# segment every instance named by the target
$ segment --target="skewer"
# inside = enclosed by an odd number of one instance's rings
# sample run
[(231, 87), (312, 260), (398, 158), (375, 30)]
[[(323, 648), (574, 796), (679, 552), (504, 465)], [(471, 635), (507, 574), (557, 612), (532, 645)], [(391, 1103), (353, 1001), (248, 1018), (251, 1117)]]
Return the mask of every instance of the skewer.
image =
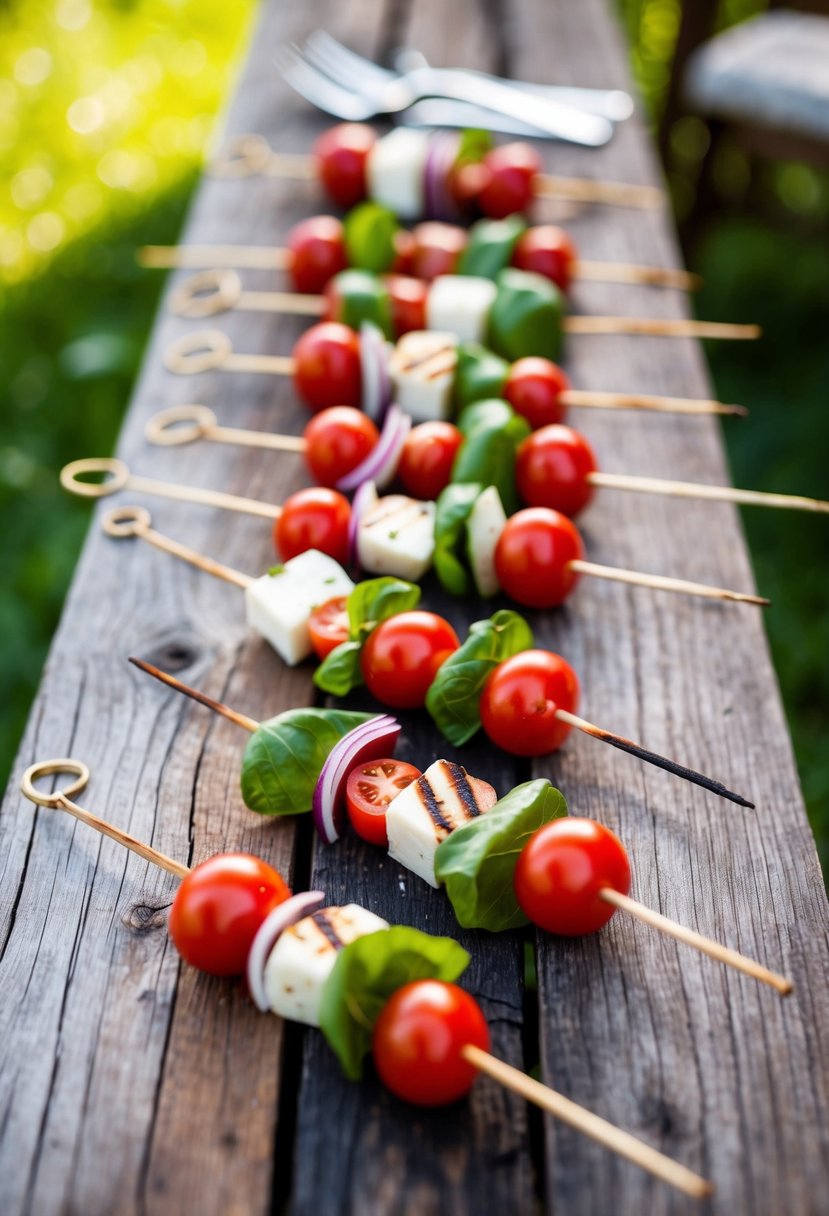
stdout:
[[(466, 1043), (459, 1052), (467, 1062), (500, 1084), (562, 1120), (595, 1141), (692, 1197), (703, 1198), (713, 1193), (713, 1186), (709, 1181), (633, 1136), (475, 1045)], [(84, 788), (89, 780), (89, 768), (81, 762), (71, 759), (57, 759), (34, 764), (24, 773), (20, 788), (26, 797), (39, 806), (64, 810), (94, 830), (115, 840), (148, 861), (183, 880), (193, 871), (73, 802), (71, 796)], [(68, 772), (77, 778), (64, 789), (43, 795), (35, 788), (34, 781), (57, 772)]]
[(604, 488), (628, 490), (666, 496), (700, 499), (749, 505), (825, 513), (829, 512), (829, 502), (804, 496), (741, 489), (728, 486), (718, 486), (661, 479), (642, 476), (612, 474), (597, 471), (589, 474), (586, 479), (591, 485)]
[(106, 513), (101, 525), (108, 536), (119, 539), (138, 537), (162, 551), (177, 557), (205, 572), (243, 589), (255, 581), (252, 577), (220, 563), (154, 530), (149, 512), (140, 507), (120, 507)]
[(201, 440), (218, 443), (300, 453), (305, 452), (307, 445), (304, 437), (276, 434), (219, 425), (215, 413), (204, 405), (193, 404), (174, 406), (161, 411), (149, 420), (145, 429), (145, 437), (151, 443), (162, 446), (178, 446)]

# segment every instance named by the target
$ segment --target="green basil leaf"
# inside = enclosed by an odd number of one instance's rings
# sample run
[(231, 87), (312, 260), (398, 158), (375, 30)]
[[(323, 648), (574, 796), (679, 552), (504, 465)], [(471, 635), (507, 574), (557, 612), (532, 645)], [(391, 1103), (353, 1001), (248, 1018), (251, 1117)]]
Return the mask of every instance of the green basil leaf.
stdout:
[(393, 337), (391, 303), (389, 293), (384, 283), (371, 273), (361, 270), (346, 270), (335, 276), (330, 285), (335, 297), (335, 320), (357, 331), (364, 322), (369, 322), (377, 326), (387, 338)]
[(535, 273), (508, 268), (497, 276), (498, 291), (489, 312), (487, 342), (495, 352), (510, 360), (516, 360), (528, 356), (541, 356), (554, 360), (558, 359), (562, 343), (562, 328), (565, 309), (562, 293), (551, 281)]
[(313, 792), (326, 758), (336, 742), (348, 732), (377, 715), (330, 709), (300, 708), (287, 711), (260, 724), (249, 740), (242, 760), (241, 789), (244, 802), (249, 809), (265, 815), (299, 814), (311, 810)]
[(562, 794), (545, 779), (538, 779), (515, 787), (490, 810), (453, 832), (438, 846), (435, 856), (435, 875), (443, 883), (458, 920), (463, 927), (498, 931), (515, 928), (528, 923), (518, 904), (513, 887), (513, 876), (518, 857), (531, 835), (544, 825), (567, 814), (566, 802)]
[(486, 398), (496, 398), (501, 396), (510, 370), (510, 364), (476, 342), (465, 342), (458, 345), (456, 370), (453, 389), (457, 408), (461, 410), (470, 403)]
[(347, 695), (354, 688), (364, 684), (360, 659), (363, 644), (357, 641), (345, 641), (328, 653), (314, 673), (313, 680), (315, 685), (325, 692), (342, 697)]
[(456, 273), (480, 277), (494, 280), (501, 271), (510, 265), (516, 244), (528, 226), (520, 216), (514, 215), (502, 220), (481, 220), (472, 225), (469, 231), (467, 244), (460, 256)]
[(374, 627), (382, 621), (400, 613), (415, 608), (420, 599), (421, 592), (419, 586), (398, 578), (384, 576), (359, 583), (348, 596), (349, 633), (353, 641), (363, 640)]
[(370, 1049), (372, 1030), (383, 1007), (397, 989), (414, 980), (435, 979), (451, 982), (457, 979), (467, 967), (471, 957), (454, 939), (433, 936), (405, 926), (394, 926), (359, 938), (342, 949), (323, 989), (320, 1016), (321, 1029), (348, 1077), (356, 1081), (362, 1074), (362, 1060)]
[(494, 140), (490, 132), (483, 129), (469, 128), (461, 131), (459, 146), (454, 163), (456, 169), (468, 163), (476, 163), (482, 160), (485, 156), (494, 146)]
[(389, 270), (393, 264), (396, 256), (395, 237), (399, 229), (398, 221), (391, 211), (377, 203), (368, 201), (357, 205), (348, 212), (343, 223), (343, 237), (349, 266), (379, 274)]
[[(516, 482), (516, 453), (520, 443), (532, 432), (528, 422), (509, 407), (506, 402), (482, 402), (469, 408), (474, 411), (480, 411), (482, 407), (490, 407), (489, 412), (500, 417), (484, 418), (470, 429), (456, 456), (452, 470), (452, 483), (476, 483), (484, 486), (495, 485), (507, 516), (514, 513), (521, 505)], [(496, 404), (506, 409), (493, 410)]]
[(457, 425), (466, 439), (481, 427), (495, 427), (505, 425), (515, 416), (515, 412), (508, 402), (499, 398), (480, 399), (464, 408), (458, 420)]
[(533, 632), (524, 618), (511, 609), (497, 611), (490, 619), (471, 624), (467, 639), (440, 667), (427, 695), (426, 708), (441, 732), (452, 744), (459, 746), (468, 741), (480, 727), (480, 696), (484, 685), (493, 668), (509, 657), (534, 646)]
[(478, 484), (450, 484), (441, 493), (436, 502), (435, 533), (435, 545), (433, 559), (434, 569), (443, 587), (452, 595), (460, 596), (466, 593), (470, 584), (470, 574), (459, 554), (466, 547), (462, 545), (465, 535), (465, 525), (473, 506), (484, 486)]

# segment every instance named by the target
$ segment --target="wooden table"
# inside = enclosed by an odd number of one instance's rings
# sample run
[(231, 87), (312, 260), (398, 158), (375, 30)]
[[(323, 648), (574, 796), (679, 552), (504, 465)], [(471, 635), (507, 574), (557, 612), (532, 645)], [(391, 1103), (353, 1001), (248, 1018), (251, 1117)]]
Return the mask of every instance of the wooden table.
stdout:
[[(566, 655), (583, 677), (584, 713), (755, 795), (759, 809), (748, 813), (582, 736), (531, 768), (565, 790), (573, 812), (598, 817), (620, 832), (635, 859), (634, 895), (792, 976), (797, 989), (788, 1000), (619, 915), (601, 935), (573, 942), (537, 937), (538, 993), (523, 990), (523, 936), (459, 933), (444, 898), (352, 838), (334, 848), (317, 847), (306, 820), (262, 821), (244, 809), (238, 787), (242, 732), (141, 676), (124, 661), (136, 653), (258, 718), (314, 700), (308, 665), (291, 671), (245, 629), (239, 593), (137, 543), (114, 543), (92, 524), (0, 818), (0, 1212), (13, 1213), (155, 1214), (480, 1212), (681, 1213), (698, 1206), (483, 1080), (468, 1103), (442, 1112), (417, 1112), (394, 1101), (373, 1081), (346, 1083), (320, 1034), (258, 1015), (239, 988), (180, 966), (164, 928), (174, 880), (62, 816), (34, 809), (16, 791), (22, 769), (36, 759), (74, 754), (93, 769), (83, 803), (177, 858), (195, 861), (230, 846), (269, 858), (297, 886), (323, 887), (332, 902), (360, 901), (395, 921), (458, 935), (474, 956), (466, 981), (485, 1007), (499, 1055), (522, 1066), (540, 1056), (542, 1076), (570, 1096), (715, 1180), (709, 1212), (774, 1216), (826, 1212), (829, 1020), (826, 968), (827, 905), (759, 612), (587, 580), (565, 609), (534, 618), (538, 641)], [(300, 5), (267, 4), (228, 121), (228, 132), (261, 131), (281, 150), (303, 151), (326, 122), (285, 89), (272, 62), (275, 45), (322, 25), (361, 51), (378, 55), (408, 38), (435, 62), (467, 63), (531, 78), (629, 87), (623, 44), (602, 0), (419, 0), (415, 4), (308, 0)], [(185, 381), (163, 371), (162, 352), (190, 323), (161, 313), (118, 449), (136, 471), (278, 500), (305, 480), (298, 458), (208, 445), (166, 451), (145, 446), (142, 426), (161, 405), (198, 400), (235, 425), (300, 431), (304, 420), (288, 384), (264, 376), (211, 374)], [(606, 493), (583, 519), (591, 558), (751, 590), (751, 572), (736, 513), (729, 507)], [(580, 412), (577, 419), (610, 469), (715, 481), (726, 477), (718, 425), (712, 420)], [(297, 219), (325, 207), (312, 186), (263, 178), (233, 182), (205, 179), (184, 237), (191, 242), (278, 242)], [(708, 396), (701, 350), (688, 340), (573, 338), (568, 361), (576, 386)], [(669, 214), (594, 207), (573, 213), (568, 222), (585, 257), (678, 264)], [(270, 562), (270, 538), (260, 521), (152, 501), (157, 526), (236, 567), (257, 574)], [(551, 169), (633, 181), (658, 181), (657, 164), (639, 119), (630, 120), (601, 153), (554, 147), (545, 152)], [(679, 294), (587, 284), (576, 291), (583, 310), (677, 316), (688, 307)], [(222, 322), (239, 350), (289, 353), (300, 321), (235, 313)], [(529, 771), (479, 744), (459, 754), (466, 765), (504, 790)], [(403, 753), (422, 763), (450, 751), (422, 717), (407, 717)], [(461, 624), (486, 614), (482, 604), (444, 603), (432, 587), (426, 598)], [(251, 287), (268, 286), (267, 273), (244, 273)]]

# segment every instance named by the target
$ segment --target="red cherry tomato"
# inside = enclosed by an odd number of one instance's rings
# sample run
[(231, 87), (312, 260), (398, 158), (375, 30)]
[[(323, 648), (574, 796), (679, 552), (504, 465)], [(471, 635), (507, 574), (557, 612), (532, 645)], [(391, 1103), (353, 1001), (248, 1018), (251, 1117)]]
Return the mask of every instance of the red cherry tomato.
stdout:
[(460, 645), (457, 635), (448, 621), (433, 613), (417, 610), (401, 613), (384, 621), (371, 632), (364, 645), (361, 656), (362, 675), (369, 690), (383, 705), (399, 708), (417, 708), (423, 706), (427, 692), (439, 667)]
[(343, 236), (343, 226), (337, 218), (322, 215), (308, 219), (295, 226), (289, 235), (287, 246), (290, 251), (290, 273), (296, 292), (314, 294), (323, 291), (332, 277), (347, 268), (348, 263)]
[(184, 877), (174, 899), (169, 918), (169, 933), (178, 951), (188, 963), (210, 974), (224, 976), (243, 974), (254, 936), (271, 910), (289, 897), (290, 891), (278, 872), (262, 860), (244, 853), (227, 853), (214, 856), (197, 866)]
[(331, 556), (343, 565), (347, 563), (349, 555), (348, 533), (351, 509), (347, 499), (336, 491), (320, 487), (312, 487), (298, 491), (284, 501), (281, 514), (274, 523), (274, 545), (283, 562), (310, 549), (316, 549)]
[(415, 330), (422, 330), (426, 328), (426, 305), (429, 286), (418, 278), (402, 275), (388, 275), (383, 278), (390, 297), (393, 330), (396, 337)]
[(597, 469), (596, 458), (592, 448), (585, 437), (567, 426), (551, 425), (534, 432), (521, 443), (516, 453), (516, 478), (519, 495), (524, 502), (531, 506), (549, 507), (571, 517), (579, 513), (592, 499), (594, 491), (587, 477)]
[(371, 128), (363, 124), (343, 123), (330, 128), (315, 141), (313, 151), (320, 179), (331, 198), (341, 207), (350, 208), (367, 197), (367, 182), (366, 173), (367, 159), (376, 141), (376, 136)]
[(575, 247), (563, 229), (554, 225), (543, 225), (528, 228), (517, 241), (512, 258), (512, 265), (517, 268), (538, 273), (551, 280), (565, 293), (569, 288), (577, 262), (577, 253)]
[(514, 889), (519, 905), (532, 922), (552, 933), (570, 936), (592, 933), (601, 928), (615, 912), (614, 906), (601, 899), (600, 892), (606, 886), (627, 895), (630, 885), (630, 863), (622, 841), (609, 829), (591, 819), (567, 817), (547, 824), (532, 836), (520, 854), (514, 874)]
[(313, 609), (309, 619), (309, 630), (312, 646), (317, 657), (322, 660), (339, 645), (349, 639), (349, 621), (346, 596), (339, 596), (331, 599)]
[(478, 196), (479, 206), (488, 217), (499, 219), (517, 213), (527, 213), (534, 195), (534, 179), (543, 169), (543, 163), (537, 152), (529, 144), (517, 142), (500, 146), (491, 150), (484, 159), (484, 165), (489, 170), (490, 178), (483, 185)]
[(521, 510), (508, 520), (498, 540), (495, 553), (496, 575), (505, 593), (517, 602), (528, 607), (543, 609), (559, 605), (570, 595), (580, 577), (568, 564), (583, 557), (583, 547), (580, 535), (574, 524), (559, 512), (540, 507)]
[(459, 258), (468, 241), (467, 233), (459, 226), (438, 222), (419, 223), (413, 230), (414, 246), (412, 273), (418, 278), (428, 282), (439, 276), (455, 273)]
[(454, 200), (462, 212), (469, 217), (481, 214), (480, 197), (491, 181), (492, 175), (491, 171), (484, 162), (467, 162), (452, 172), (449, 183), (450, 191)]
[(503, 389), (504, 397), (514, 409), (526, 419), (534, 430), (550, 424), (562, 422), (566, 413), (561, 397), (570, 387), (569, 379), (559, 366), (542, 357), (525, 357), (512, 364)]
[(390, 758), (367, 762), (355, 768), (348, 776), (346, 787), (346, 804), (350, 822), (358, 835), (371, 843), (387, 847), (386, 811), (391, 801), (422, 774), (414, 765)]
[(359, 336), (346, 326), (335, 322), (324, 322), (313, 326), (304, 333), (294, 347), (294, 383), (297, 393), (313, 412), (335, 405), (360, 406), (362, 398), (362, 381)]
[(481, 721), (486, 734), (497, 745), (513, 755), (532, 756), (545, 755), (560, 748), (572, 728), (554, 715), (557, 708), (574, 713), (578, 705), (579, 683), (576, 674), (567, 662), (560, 656), (548, 651), (532, 650), (522, 652), (499, 664), (489, 676), (482, 692), (480, 704)]
[(328, 487), (334, 486), (339, 480), (358, 466), (372, 450), (378, 441), (379, 433), (373, 421), (361, 411), (350, 406), (332, 406), (314, 416), (304, 429), (305, 449), (305, 459), (312, 474), (318, 484)]
[(394, 236), (395, 257), (391, 267), (391, 273), (409, 276), (414, 275), (415, 240), (413, 234), (405, 229), (398, 229)]
[(445, 421), (436, 420), (419, 424), (411, 429), (405, 441), (398, 466), (397, 475), (408, 493), (416, 498), (433, 501), (450, 482), (452, 467), (458, 450), (463, 440), (463, 435), (457, 427)]
[(456, 985), (438, 980), (420, 980), (411, 982), (398, 989), (383, 1008), (375, 1024), (372, 1040), (372, 1052), (378, 1074), (388, 1089), (403, 1100), (422, 1106), (443, 1105), (458, 1100), (470, 1090), (476, 1078), (477, 1070), (463, 1058), (462, 1049), (469, 1044), (488, 1052), (490, 1045), (489, 1030), (482, 1011), (474, 998)]

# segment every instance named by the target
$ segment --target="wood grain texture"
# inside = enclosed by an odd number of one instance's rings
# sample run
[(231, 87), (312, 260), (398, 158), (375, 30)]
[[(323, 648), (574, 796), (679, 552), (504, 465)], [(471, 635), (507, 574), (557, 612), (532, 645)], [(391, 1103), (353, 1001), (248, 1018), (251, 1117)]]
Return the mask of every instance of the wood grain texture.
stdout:
[[(179, 967), (164, 928), (175, 882), (60, 814), (32, 807), (16, 794), (20, 773), (33, 760), (73, 754), (90, 764), (93, 778), (81, 801), (175, 857), (194, 862), (222, 848), (245, 848), (270, 860), (301, 888), (310, 878), (336, 901), (357, 900), (395, 921), (458, 935), (474, 954), (466, 982), (485, 1004), (497, 1053), (514, 1064), (533, 1060), (534, 1010), (522, 991), (522, 938), (457, 933), (444, 898), (354, 840), (313, 850), (309, 823), (262, 822), (244, 809), (237, 787), (243, 732), (149, 681), (124, 662), (134, 652), (257, 718), (314, 700), (307, 667), (291, 672), (245, 631), (239, 593), (137, 543), (109, 541), (91, 529), (0, 817), (0, 1210), (4, 1213), (298, 1213), (538, 1211), (685, 1213), (692, 1205), (550, 1120), (541, 1152), (524, 1105), (483, 1081), (470, 1102), (437, 1115), (404, 1109), (372, 1083), (345, 1083), (321, 1037), (255, 1013), (238, 988)], [(586, 580), (566, 609), (534, 622), (542, 642), (564, 653), (583, 677), (585, 716), (720, 777), (759, 802), (755, 813), (741, 811), (582, 736), (535, 770), (562, 785), (574, 812), (595, 816), (619, 831), (633, 855), (635, 896), (793, 976), (797, 991), (788, 1001), (618, 916), (600, 936), (582, 941), (538, 940), (543, 1075), (572, 1097), (715, 1179), (719, 1192), (706, 1211), (817, 1214), (827, 1191), (827, 907), (760, 618), (752, 608), (710, 605)], [(281, 151), (301, 152), (328, 122), (284, 90), (273, 65), (273, 47), (322, 25), (360, 51), (378, 56), (408, 38), (437, 64), (466, 62), (537, 79), (627, 85), (623, 47), (601, 0), (418, 0), (414, 3), (309, 0), (266, 5), (227, 125), (228, 132), (259, 131)], [(252, 375), (177, 378), (163, 371), (162, 352), (174, 337), (201, 326), (161, 313), (118, 449), (134, 471), (279, 501), (305, 480), (299, 457), (208, 445), (165, 451), (143, 444), (144, 422), (162, 405), (202, 401), (226, 424), (298, 433), (303, 423), (288, 383)], [(589, 558), (751, 590), (751, 571), (733, 507), (664, 501), (606, 492), (583, 518)], [(573, 412), (607, 469), (721, 482), (727, 478), (718, 427), (709, 420)], [(183, 238), (191, 242), (281, 243), (293, 221), (326, 207), (308, 183), (256, 179), (203, 182)], [(568, 363), (576, 387), (709, 395), (702, 354), (694, 342), (580, 336), (569, 344)], [(544, 203), (544, 215), (566, 214), (584, 258), (679, 264), (667, 216)], [(242, 570), (258, 574), (272, 559), (267, 524), (196, 507), (148, 500), (157, 527)], [(549, 170), (645, 182), (657, 180), (654, 154), (637, 120), (600, 153), (546, 148)], [(685, 298), (670, 292), (584, 282), (573, 299), (583, 311), (685, 316)], [(240, 351), (287, 354), (303, 325), (299, 319), (233, 313), (221, 322)], [(456, 757), (504, 790), (527, 770), (475, 744)], [(401, 753), (423, 765), (448, 750), (422, 718), (407, 716)], [(461, 625), (485, 613), (477, 603), (447, 604), (427, 585), (425, 599)], [(251, 289), (275, 287), (272, 273), (246, 271)]]

